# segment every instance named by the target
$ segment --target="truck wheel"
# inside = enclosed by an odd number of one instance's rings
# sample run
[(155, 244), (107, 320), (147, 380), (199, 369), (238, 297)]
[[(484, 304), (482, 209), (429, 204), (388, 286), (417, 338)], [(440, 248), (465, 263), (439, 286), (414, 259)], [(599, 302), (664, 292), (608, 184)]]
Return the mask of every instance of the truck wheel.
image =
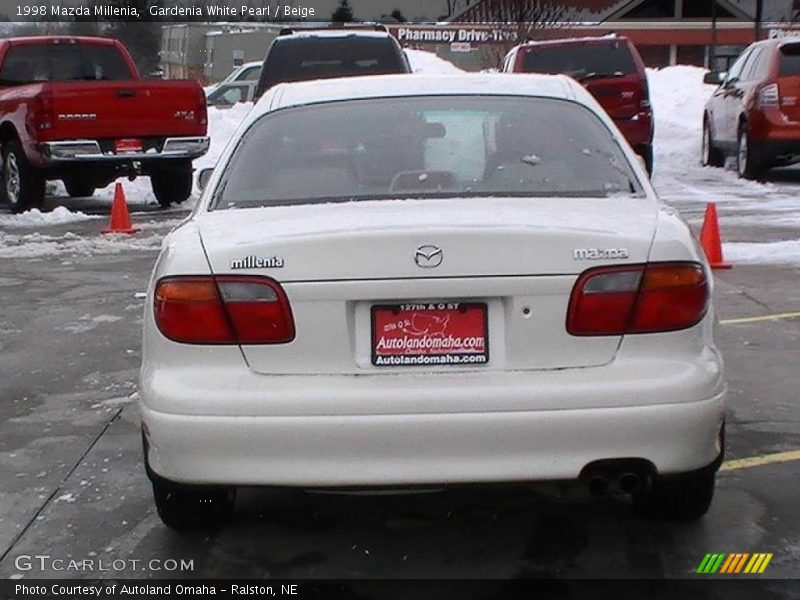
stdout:
[(34, 208), (41, 208), (44, 202), (45, 188), (45, 179), (42, 173), (29, 163), (17, 139), (12, 139), (3, 146), (2, 195), (12, 212), (19, 213)]
[(632, 495), (634, 507), (639, 513), (647, 518), (663, 520), (697, 520), (707, 513), (712, 501), (715, 485), (716, 469), (705, 469), (681, 475), (664, 477), (656, 477), (649, 489), (643, 490)]
[(191, 163), (187, 163), (178, 167), (154, 171), (151, 175), (151, 183), (153, 192), (160, 205), (165, 208), (172, 204), (177, 204), (186, 200), (191, 194), (193, 182)]
[(74, 198), (89, 197), (93, 196), (96, 188), (88, 181), (79, 177), (73, 176), (62, 179), (69, 196)]

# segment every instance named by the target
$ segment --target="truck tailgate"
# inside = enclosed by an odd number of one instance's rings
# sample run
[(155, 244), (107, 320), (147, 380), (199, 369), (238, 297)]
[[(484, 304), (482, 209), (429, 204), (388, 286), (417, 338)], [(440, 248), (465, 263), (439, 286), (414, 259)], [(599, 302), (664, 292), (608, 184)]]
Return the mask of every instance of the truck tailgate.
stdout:
[(207, 122), (204, 94), (199, 84), (193, 81), (80, 81), (80, 82), (51, 83), (54, 126), (47, 136), (50, 140), (67, 139), (97, 139), (108, 138), (186, 136), (205, 135)]

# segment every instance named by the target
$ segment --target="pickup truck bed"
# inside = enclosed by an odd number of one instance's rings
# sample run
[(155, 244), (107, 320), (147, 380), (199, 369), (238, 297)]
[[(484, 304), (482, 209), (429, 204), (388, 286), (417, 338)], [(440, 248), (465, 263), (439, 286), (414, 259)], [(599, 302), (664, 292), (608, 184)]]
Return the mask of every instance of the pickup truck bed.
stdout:
[(110, 38), (56, 37), (14, 38), (0, 41), (0, 148), (2, 152), (2, 184), (0, 193), (15, 213), (42, 205), (46, 179), (62, 179), (71, 196), (87, 196), (119, 177), (150, 176), (156, 199), (164, 206), (185, 200), (192, 191), (192, 160), (208, 150), (206, 100), (202, 89), (196, 81), (145, 81), (141, 79), (129, 54), (121, 43)]

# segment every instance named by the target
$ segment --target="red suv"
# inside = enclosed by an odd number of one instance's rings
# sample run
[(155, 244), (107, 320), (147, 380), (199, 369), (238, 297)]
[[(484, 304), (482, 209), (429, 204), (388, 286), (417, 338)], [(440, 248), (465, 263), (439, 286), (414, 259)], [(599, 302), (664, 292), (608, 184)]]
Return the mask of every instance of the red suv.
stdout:
[(724, 166), (726, 154), (734, 154), (737, 159), (737, 169), (740, 176), (749, 179), (757, 178), (772, 167), (783, 166), (800, 161), (800, 41), (769, 40), (754, 43), (745, 50), (726, 74), (708, 73), (704, 79), (705, 83), (720, 84), (705, 106), (703, 122), (702, 163), (707, 166)]
[(505, 58), (502, 71), (507, 72), (565, 74), (582, 83), (604, 108), (636, 152), (643, 157), (649, 174), (653, 169), (653, 117), (644, 63), (634, 46), (627, 38), (618, 36), (601, 37), (530, 42), (514, 47)]

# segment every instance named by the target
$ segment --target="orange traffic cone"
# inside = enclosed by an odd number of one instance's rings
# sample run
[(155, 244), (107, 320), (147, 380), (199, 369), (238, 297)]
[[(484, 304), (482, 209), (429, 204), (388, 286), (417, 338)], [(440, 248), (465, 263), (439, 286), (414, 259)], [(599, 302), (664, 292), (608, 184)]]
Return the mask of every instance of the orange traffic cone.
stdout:
[(730, 269), (733, 265), (724, 262), (716, 207), (715, 203), (708, 203), (706, 208), (705, 215), (700, 238), (701, 245), (712, 269)]
[(140, 230), (133, 227), (130, 217), (124, 192), (121, 183), (116, 183), (114, 198), (108, 226), (102, 230), (102, 233), (120, 233), (131, 234)]

